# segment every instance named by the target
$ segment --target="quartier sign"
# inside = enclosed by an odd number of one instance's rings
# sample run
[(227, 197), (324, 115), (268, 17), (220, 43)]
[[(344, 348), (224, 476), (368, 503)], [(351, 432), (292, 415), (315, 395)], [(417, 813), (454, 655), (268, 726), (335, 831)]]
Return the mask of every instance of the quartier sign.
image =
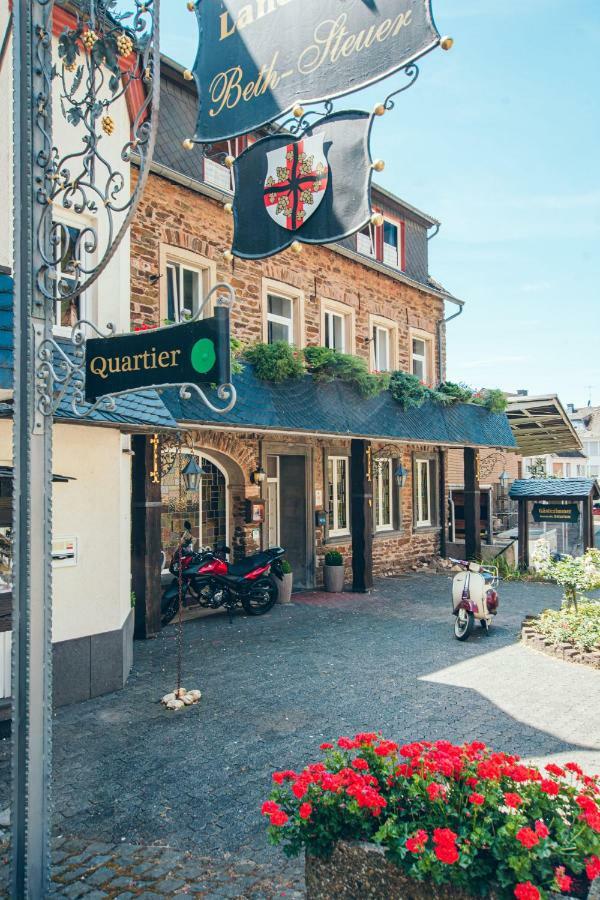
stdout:
[(247, 133), (275, 119), (295, 105), (321, 101), (350, 93), (392, 74), (437, 46), (441, 40), (432, 17), (430, 0), (379, 0), (375, 3), (364, 0), (300, 0), (221, 0), (217, 3), (204, 0), (195, 4), (200, 36), (198, 54), (193, 69), (199, 93), (199, 111), (195, 139), (205, 143)]
[(190, 323), (103, 339), (91, 339), (86, 342), (85, 379), (85, 395), (88, 402), (93, 403), (101, 396), (133, 390), (172, 384), (226, 384), (230, 382), (230, 337), (229, 310), (225, 307), (216, 307), (215, 316)]
[(569, 523), (573, 524), (578, 522), (580, 515), (578, 503), (568, 503), (564, 504), (552, 503), (543, 504), (539, 503), (534, 503), (532, 509), (532, 517), (536, 523)]

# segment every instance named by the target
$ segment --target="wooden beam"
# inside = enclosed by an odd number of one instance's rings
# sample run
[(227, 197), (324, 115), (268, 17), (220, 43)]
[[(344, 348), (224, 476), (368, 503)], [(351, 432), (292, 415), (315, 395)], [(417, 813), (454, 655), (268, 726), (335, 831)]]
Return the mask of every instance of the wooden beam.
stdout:
[(464, 510), (465, 532), (465, 554), (467, 560), (481, 560), (481, 533), (480, 510), (479, 465), (478, 450), (467, 447), (464, 450)]
[(446, 479), (446, 464), (447, 454), (443, 447), (438, 450), (439, 456), (438, 460), (439, 480), (439, 514), (440, 536), (440, 556), (445, 559), (447, 551), (447, 517), (448, 503)]
[(365, 440), (351, 439), (351, 515), (353, 591), (365, 593), (373, 587), (372, 545), (373, 541), (373, 468), (371, 443)]
[(529, 532), (528, 509), (528, 500), (519, 499), (518, 504), (518, 541), (519, 567), (523, 572), (529, 569)]
[(155, 455), (152, 435), (134, 435), (131, 440), (134, 452), (132, 470), (132, 583), (136, 598), (135, 611), (135, 636), (139, 638), (150, 638), (156, 636), (161, 629), (160, 618), (161, 586), (161, 491), (160, 474), (156, 475), (157, 481), (150, 474), (155, 468)]

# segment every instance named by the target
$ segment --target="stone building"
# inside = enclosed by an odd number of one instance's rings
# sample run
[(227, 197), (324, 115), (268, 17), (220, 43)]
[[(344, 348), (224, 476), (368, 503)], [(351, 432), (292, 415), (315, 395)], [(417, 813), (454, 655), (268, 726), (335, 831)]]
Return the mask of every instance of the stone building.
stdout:
[[(366, 453), (373, 462), (368, 532), (374, 574), (399, 571), (439, 555), (445, 514), (446, 448), (453, 447), (513, 446), (513, 439), (505, 417), (465, 403), (446, 409), (433, 404), (405, 411), (387, 393), (363, 400), (350, 385), (316, 383), (310, 376), (278, 385), (260, 381), (249, 364), (234, 378), (240, 399), (227, 416), (214, 415), (195, 399), (182, 404), (174, 390), (161, 395), (171, 414), (194, 434), (194, 448), (210, 475), (184, 510), (171, 503), (175, 484), (163, 484), (162, 541), (166, 553), (189, 515), (201, 544), (227, 542), (238, 557), (274, 543), (285, 546), (298, 588), (321, 584), (324, 553), (334, 548), (343, 554), (349, 579), (361, 536), (353, 532), (353, 512), (359, 486), (351, 471), (354, 457)], [(428, 275), (428, 240), (440, 227), (435, 219), (380, 188), (373, 187), (373, 206), (384, 215), (383, 227), (370, 227), (337, 246), (304, 246), (300, 255), (289, 250), (263, 261), (225, 260), (223, 254), (232, 240), (232, 218), (223, 207), (231, 198), (231, 172), (215, 158), (205, 159), (200, 149), (184, 150), (182, 140), (194, 132), (196, 93), (175, 63), (163, 61), (161, 119), (153, 169), (131, 232), (131, 324), (153, 326), (177, 319), (182, 309), (196, 311), (203, 295), (218, 282), (230, 282), (237, 297), (231, 316), (233, 336), (246, 344), (284, 340), (298, 347), (322, 345), (364, 358), (372, 371), (407, 370), (432, 387), (445, 379), (446, 318), (463, 305)], [(247, 500), (263, 498), (265, 505), (264, 522), (249, 521)], [(243, 138), (215, 150), (237, 153), (249, 142)], [(400, 467), (409, 474), (404, 488), (397, 485)], [(471, 467), (475, 453), (467, 453)]]

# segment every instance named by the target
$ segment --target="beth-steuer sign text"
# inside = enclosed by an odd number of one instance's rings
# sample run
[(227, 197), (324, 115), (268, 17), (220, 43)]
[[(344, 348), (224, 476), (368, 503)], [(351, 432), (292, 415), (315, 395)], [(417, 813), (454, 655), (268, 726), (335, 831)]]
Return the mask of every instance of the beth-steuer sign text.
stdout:
[(298, 103), (302, 105), (350, 93), (393, 73), (436, 47), (441, 39), (433, 20), (429, 0), (251, 0), (202, 0), (195, 5), (199, 28), (199, 48), (194, 70), (199, 96), (199, 113), (195, 138), (201, 142), (208, 142), (243, 134), (275, 119)]

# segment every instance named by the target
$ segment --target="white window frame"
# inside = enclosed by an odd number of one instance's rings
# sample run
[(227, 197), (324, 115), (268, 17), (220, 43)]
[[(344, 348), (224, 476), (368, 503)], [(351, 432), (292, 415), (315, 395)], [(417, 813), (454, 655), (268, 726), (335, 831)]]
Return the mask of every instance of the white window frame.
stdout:
[[(344, 353), (346, 352), (346, 325), (345, 316), (338, 312), (326, 308), (324, 315), (324, 345), (331, 349)], [(339, 320), (340, 326), (341, 342), (341, 346), (337, 347), (333, 346), (327, 340), (327, 332), (329, 332), (330, 342), (335, 335), (335, 320)]]
[[(371, 371), (384, 371), (391, 372), (398, 368), (397, 361), (398, 335), (398, 327), (392, 320), (376, 315), (369, 315), (369, 323), (370, 363)], [(388, 368), (384, 370), (380, 369), (378, 364), (376, 343), (377, 343), (376, 337), (383, 330), (387, 331), (388, 335), (387, 339), (388, 353)]]
[[(417, 375), (414, 371), (414, 361), (419, 360), (423, 362), (424, 374), (422, 381), (428, 386), (432, 386), (434, 379), (434, 339), (432, 334), (421, 329), (409, 328), (410, 373)], [(415, 353), (413, 349), (413, 342), (416, 340), (423, 342), (424, 346), (424, 355)]]
[[(181, 247), (161, 243), (159, 250), (160, 264), (160, 327), (168, 320), (168, 293), (169, 269), (175, 265), (180, 267), (180, 288), (181, 290), (184, 268), (198, 275), (200, 284), (199, 301), (200, 305), (216, 281), (216, 264), (207, 258)], [(204, 310), (202, 318), (212, 315), (213, 305), (211, 301)], [(181, 310), (175, 309), (175, 321), (179, 323)]]
[[(403, 233), (404, 223), (389, 216), (385, 216), (382, 228), (382, 259), (383, 263), (399, 270), (403, 271), (405, 267), (405, 261), (403, 257)], [(394, 226), (397, 230), (397, 239), (395, 261), (391, 262), (386, 259), (386, 247), (393, 247), (393, 245), (385, 243), (385, 223)]]
[[(428, 363), (428, 342), (422, 338), (412, 334), (411, 341), (411, 367), (413, 375), (417, 375), (423, 382), (427, 383)], [(423, 344), (423, 353), (421, 354), (416, 352), (414, 346), (417, 341)], [(418, 376), (418, 374), (415, 370), (415, 365), (416, 361), (420, 363), (422, 367), (422, 375)]]
[[(62, 336), (70, 336), (72, 332), (72, 326), (64, 326), (60, 324), (60, 307), (61, 301), (58, 291), (58, 286), (62, 278), (61, 271), (61, 263), (59, 259), (56, 269), (56, 297), (54, 303), (53, 333)], [(69, 228), (76, 229), (80, 234), (91, 224), (91, 220), (83, 219), (74, 215), (70, 216), (61, 209), (53, 212), (53, 223)], [(79, 319), (87, 319), (94, 320), (91, 308), (89, 293), (85, 290), (79, 293)], [(82, 268), (86, 271), (90, 266), (90, 256), (85, 252), (84, 241), (81, 246), (80, 261)], [(72, 274), (65, 272), (64, 279), (69, 281), (74, 280)]]
[[(390, 458), (380, 458), (375, 461), (376, 473), (375, 471), (374, 486), (375, 490), (374, 501), (375, 532), (390, 531), (394, 529), (394, 514), (393, 503), (394, 497), (393, 482), (393, 460)], [(384, 491), (383, 480), (380, 476), (383, 467), (387, 467), (389, 475), (388, 484), (389, 522), (381, 522), (381, 512), (383, 508), (383, 503)]]
[[(294, 345), (294, 301), (291, 297), (269, 291), (267, 294), (267, 307), (266, 311), (267, 325), (267, 343), (270, 343), (268, 335), (268, 328), (269, 324), (277, 324), (287, 327), (288, 331), (288, 344)], [(279, 315), (269, 311), (269, 302), (270, 298), (280, 299), (289, 301), (290, 305), (290, 313), (289, 317)]]
[(327, 298), (321, 298), (320, 303), (321, 339), (321, 344), (327, 347), (326, 336), (326, 325), (327, 315), (342, 317), (343, 337), (343, 345), (339, 352), (350, 353), (355, 353), (355, 318), (354, 309), (349, 305), (340, 301), (334, 300)]
[[(327, 460), (327, 499), (329, 505), (329, 483), (333, 484), (333, 498), (331, 502), (333, 505), (333, 527), (329, 527), (328, 531), (328, 535), (332, 537), (350, 535), (350, 530), (349, 526), (350, 520), (349, 474), (349, 459), (347, 456), (333, 455), (328, 455)], [(337, 461), (344, 461), (345, 480), (345, 487), (346, 527), (339, 528), (338, 513), (338, 488)], [(329, 476), (329, 466), (331, 462), (331, 482)]]
[[(390, 330), (385, 326), (375, 324), (373, 327), (373, 336), (372, 340), (373, 348), (372, 361), (374, 371), (385, 372), (392, 371), (391, 366), (391, 346), (390, 348), (391, 339)], [(380, 343), (383, 335), (385, 337), (386, 361), (386, 366), (382, 367), (379, 357), (381, 352)]]
[(370, 231), (368, 236), (362, 233), (362, 231), (358, 231), (356, 235), (356, 252), (367, 257), (374, 259), (376, 258), (376, 237), (373, 226), (369, 224), (367, 227)]
[[(415, 524), (417, 528), (424, 527), (431, 527), (433, 524), (433, 518), (431, 484), (431, 471), (432, 467), (428, 458), (422, 459), (417, 458), (415, 461), (416, 475), (416, 497)], [(422, 472), (424, 468), (427, 473), (427, 514), (425, 518), (422, 501)]]
[(269, 343), (268, 330), (269, 322), (290, 325), (289, 319), (268, 313), (268, 299), (269, 295), (291, 300), (291, 325), (289, 343), (299, 347), (304, 346), (304, 293), (290, 285), (267, 278), (262, 278), (262, 303), (263, 343)]
[[(270, 476), (267, 474), (267, 485), (275, 485), (276, 498), (276, 525), (275, 530), (276, 534), (275, 541), (275, 545), (271, 544), (270, 538), (268, 539), (271, 546), (279, 546), (281, 541), (281, 529), (281, 502), (280, 479), (280, 456), (275, 454), (268, 454), (268, 457), (273, 457), (276, 461), (276, 476)], [(267, 507), (270, 513), (270, 506), (267, 486)], [(272, 524), (269, 517), (268, 528), (268, 532), (271, 530)], [(268, 459), (267, 461), (267, 471), (268, 473)]]

